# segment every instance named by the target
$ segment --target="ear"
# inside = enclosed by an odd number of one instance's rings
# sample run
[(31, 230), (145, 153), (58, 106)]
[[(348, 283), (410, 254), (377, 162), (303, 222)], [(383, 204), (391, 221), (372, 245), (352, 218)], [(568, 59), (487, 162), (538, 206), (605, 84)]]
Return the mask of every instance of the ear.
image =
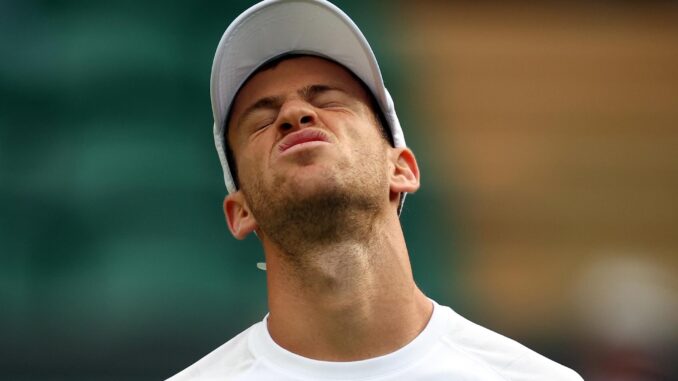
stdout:
[(390, 190), (393, 194), (408, 193), (412, 193), (419, 189), (420, 183), (420, 176), (418, 167), (415, 156), (409, 148), (403, 147), (399, 147), (392, 151), (392, 155), (393, 166), (390, 178)]
[(245, 238), (250, 233), (258, 228), (254, 215), (251, 212), (242, 192), (239, 190), (225, 197), (223, 205), (224, 211), (229, 229), (235, 238), (241, 240)]

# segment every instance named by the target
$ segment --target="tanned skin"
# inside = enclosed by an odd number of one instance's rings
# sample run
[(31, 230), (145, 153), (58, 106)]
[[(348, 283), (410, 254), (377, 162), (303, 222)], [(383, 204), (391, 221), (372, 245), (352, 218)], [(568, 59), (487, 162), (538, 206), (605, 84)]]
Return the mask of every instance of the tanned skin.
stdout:
[(390, 353), (410, 343), (424, 328), (432, 315), (432, 303), (419, 289), (413, 279), (408, 253), (397, 211), (400, 193), (414, 193), (419, 187), (419, 170), (413, 153), (407, 147), (393, 148), (384, 138), (365, 87), (342, 66), (318, 57), (303, 56), (288, 59), (254, 74), (240, 90), (232, 106), (227, 138), (237, 165), (239, 190), (225, 197), (224, 209), (230, 231), (239, 240), (256, 231), (266, 256), (269, 312), (268, 329), (274, 341), (282, 347), (301, 356), (325, 361), (356, 361)]

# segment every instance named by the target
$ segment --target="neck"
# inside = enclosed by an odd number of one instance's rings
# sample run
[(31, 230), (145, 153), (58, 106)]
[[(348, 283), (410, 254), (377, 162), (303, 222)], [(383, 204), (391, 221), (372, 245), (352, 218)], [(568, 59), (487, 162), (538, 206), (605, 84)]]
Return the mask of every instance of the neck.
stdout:
[(375, 224), (369, 239), (350, 239), (317, 247), (303, 254), (303, 261), (290, 261), (289, 256), (264, 239), (264, 247), (266, 252), (270, 315), (268, 321), (268, 329), (274, 341), (291, 352), (313, 359), (332, 361), (352, 361), (379, 356), (395, 351), (413, 340), (427, 324), (432, 310), (432, 304), (418, 288), (414, 282), (403, 236), (397, 216), (383, 224)]

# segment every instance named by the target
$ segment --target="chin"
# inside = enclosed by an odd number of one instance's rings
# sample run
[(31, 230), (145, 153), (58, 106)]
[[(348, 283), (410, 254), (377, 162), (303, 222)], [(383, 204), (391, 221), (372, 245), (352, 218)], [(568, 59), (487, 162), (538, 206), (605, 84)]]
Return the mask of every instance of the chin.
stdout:
[(332, 174), (327, 171), (322, 169), (314, 170), (307, 169), (290, 177), (289, 177), (286, 185), (289, 190), (288, 194), (292, 195), (296, 198), (300, 199), (320, 197), (323, 195), (331, 195), (337, 193), (342, 193), (342, 182), (337, 178), (336, 174)]

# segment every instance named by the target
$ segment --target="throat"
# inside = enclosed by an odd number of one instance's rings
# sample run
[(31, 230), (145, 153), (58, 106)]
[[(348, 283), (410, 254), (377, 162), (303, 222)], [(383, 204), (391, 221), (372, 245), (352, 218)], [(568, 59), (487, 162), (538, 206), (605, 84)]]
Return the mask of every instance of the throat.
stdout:
[(313, 359), (331, 361), (355, 361), (383, 355), (396, 350), (410, 342), (426, 326), (432, 309), (431, 303), (414, 284), (408, 264), (397, 258), (407, 258), (389, 250), (388, 242), (378, 241), (366, 246), (345, 242), (332, 248), (326, 247), (324, 251), (307, 253), (301, 267), (298, 263), (293, 265), (283, 256), (266, 256), (273, 271), (267, 270), (270, 312), (268, 326), (272, 338), (282, 347), (294, 353)]
[[(326, 361), (357, 361), (384, 355), (397, 350), (408, 344), (424, 329), (430, 318), (432, 310), (431, 302), (415, 287), (405, 292), (394, 294), (375, 289), (366, 291), (327, 279), (327, 284), (316, 289), (324, 288), (324, 293), (312, 292), (314, 299), (308, 299), (310, 293), (280, 300), (287, 299), (285, 308), (277, 308), (272, 304), (268, 322), (269, 332), (274, 341), (287, 350), (308, 358)], [(366, 285), (367, 290), (375, 285)], [(277, 303), (274, 299), (269, 303)]]
[(378, 281), (377, 272), (377, 260), (375, 251), (371, 249), (375, 246), (371, 241), (366, 242), (344, 241), (330, 245), (321, 245), (296, 257), (297, 261), (291, 264), (289, 270), (299, 282), (299, 292), (307, 293), (314, 299), (322, 298), (325, 306), (337, 308), (341, 313), (343, 306), (359, 300), (375, 288)]

